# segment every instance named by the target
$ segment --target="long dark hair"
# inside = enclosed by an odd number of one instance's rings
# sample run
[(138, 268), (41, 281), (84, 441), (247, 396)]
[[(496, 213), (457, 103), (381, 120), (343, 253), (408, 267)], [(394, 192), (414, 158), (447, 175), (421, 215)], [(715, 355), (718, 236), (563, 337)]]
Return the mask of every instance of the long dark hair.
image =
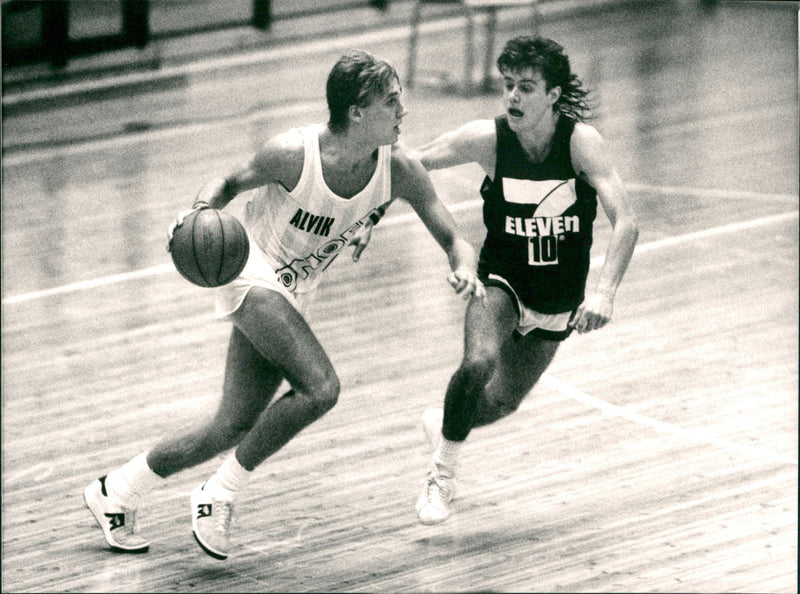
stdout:
[(588, 103), (590, 93), (584, 87), (580, 79), (572, 72), (569, 60), (562, 46), (550, 39), (542, 37), (521, 36), (512, 39), (507, 42), (497, 60), (497, 67), (501, 73), (512, 72), (517, 73), (526, 68), (531, 68), (540, 72), (546, 84), (548, 91), (557, 86), (561, 88), (561, 95), (553, 106), (556, 111), (577, 121), (584, 121), (591, 118), (591, 108)]

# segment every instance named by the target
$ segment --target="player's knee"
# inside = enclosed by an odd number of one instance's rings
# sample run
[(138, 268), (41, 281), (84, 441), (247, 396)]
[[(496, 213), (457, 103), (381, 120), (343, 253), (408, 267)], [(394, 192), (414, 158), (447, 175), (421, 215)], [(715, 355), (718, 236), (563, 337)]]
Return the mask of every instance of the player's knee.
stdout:
[(255, 419), (244, 421), (237, 421), (233, 419), (223, 419), (217, 418), (212, 425), (213, 440), (220, 451), (226, 450), (239, 444), (244, 438), (255, 423)]
[(338, 376), (334, 373), (329, 373), (322, 381), (318, 382), (308, 394), (312, 401), (317, 418), (323, 415), (330, 410), (337, 404), (341, 388)]
[(462, 362), (461, 367), (461, 371), (465, 376), (467, 381), (475, 385), (485, 385), (491, 377), (497, 365), (497, 357), (489, 353), (484, 352), (482, 353), (466, 355)]

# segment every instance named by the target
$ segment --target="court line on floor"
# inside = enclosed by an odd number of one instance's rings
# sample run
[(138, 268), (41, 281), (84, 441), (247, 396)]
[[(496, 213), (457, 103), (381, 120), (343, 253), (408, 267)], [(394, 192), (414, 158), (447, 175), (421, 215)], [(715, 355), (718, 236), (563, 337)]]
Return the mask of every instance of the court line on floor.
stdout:
[[(132, 280), (154, 276), (174, 271), (173, 263), (166, 263), (147, 268), (69, 284), (42, 290), (25, 293), (8, 297), (2, 300), (2, 305), (12, 305), (57, 295), (92, 289)], [(792, 211), (729, 224), (666, 238), (638, 245), (635, 253), (639, 254), (688, 242), (773, 224), (798, 218), (798, 211)], [(388, 217), (379, 224), (384, 227), (400, 225), (419, 220), (418, 216), (413, 212)], [(447, 206), (452, 213), (479, 208), (482, 204), (482, 200), (472, 200)], [(602, 265), (605, 256), (592, 257), (591, 267)], [(687, 193), (693, 192), (700, 196), (704, 190), (687, 188)], [(658, 191), (658, 187), (649, 187), (653, 191)], [(777, 195), (764, 194), (765, 197)], [(718, 190), (708, 190), (714, 193)]]
[[(722, 200), (728, 199), (760, 201), (785, 202), (793, 205), (798, 203), (798, 194), (792, 194), (746, 191), (729, 189), (722, 189), (680, 186), (665, 186), (630, 182), (624, 184), (634, 203), (639, 193), (657, 194), (666, 197), (681, 196), (687, 198), (715, 199)], [(439, 183), (448, 185), (450, 189), (454, 187), (462, 188), (466, 191), (472, 191), (480, 183), (480, 179), (474, 174), (468, 178), (454, 170), (438, 170), (431, 172), (432, 180), (434, 175), (440, 176), (433, 181), (435, 186)], [(481, 199), (469, 202), (472, 206), (482, 204)]]
[(9, 486), (21, 482), (31, 476), (35, 476), (37, 481), (40, 481), (50, 476), (53, 472), (54, 468), (52, 464), (46, 463), (38, 463), (14, 473), (9, 476), (4, 477), (4, 485)]
[[(786, 202), (794, 205), (799, 197), (788, 194), (781, 194), (718, 190), (701, 188), (694, 188), (666, 187), (641, 184), (627, 184), (626, 189), (630, 192), (641, 192), (662, 193), (666, 195), (679, 195), (698, 198), (717, 198), (755, 200), (778, 202)], [(474, 209), (481, 208), (483, 204), (483, 199), (476, 199), (448, 205), (449, 212), (459, 212)], [(407, 223), (418, 219), (416, 213), (411, 212), (385, 219), (379, 224), (383, 227)], [(735, 227), (743, 225), (745, 229), (755, 223), (757, 227), (762, 219), (753, 220), (730, 224)], [(796, 212), (764, 217), (764, 219), (770, 219), (775, 217), (798, 216)], [(697, 232), (699, 234), (712, 232), (714, 228)], [(726, 229), (727, 225), (717, 228)], [(728, 233), (727, 229), (721, 233)], [(731, 231), (740, 230), (736, 228)], [(675, 236), (679, 238), (684, 236)]]
[(704, 443), (751, 456), (766, 461), (798, 466), (798, 458), (780, 454), (714, 437), (702, 431), (689, 429), (654, 419), (590, 395), (575, 387), (546, 373), (541, 377), (541, 383), (572, 399), (612, 415), (674, 435), (687, 438), (697, 442)]
[(629, 183), (624, 185), (629, 193), (655, 193), (665, 196), (679, 196), (695, 198), (718, 199), (722, 200), (727, 199), (762, 201), (768, 200), (772, 201), (787, 202), (791, 204), (797, 204), (798, 195), (734, 190), (724, 190), (709, 188), (696, 188), (676, 186), (656, 186), (645, 184)]

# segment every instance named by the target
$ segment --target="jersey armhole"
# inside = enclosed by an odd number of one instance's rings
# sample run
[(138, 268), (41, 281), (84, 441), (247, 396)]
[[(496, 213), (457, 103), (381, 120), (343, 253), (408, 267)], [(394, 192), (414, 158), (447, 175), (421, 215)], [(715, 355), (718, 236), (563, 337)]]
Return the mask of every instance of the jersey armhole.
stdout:
[(312, 126), (307, 126), (302, 128), (297, 128), (297, 133), (302, 137), (304, 150), (303, 157), (302, 169), (296, 185), (293, 190), (289, 190), (282, 184), (279, 185), (293, 198), (306, 190), (313, 177), (313, 172), (315, 167), (314, 156), (319, 154), (317, 130)]

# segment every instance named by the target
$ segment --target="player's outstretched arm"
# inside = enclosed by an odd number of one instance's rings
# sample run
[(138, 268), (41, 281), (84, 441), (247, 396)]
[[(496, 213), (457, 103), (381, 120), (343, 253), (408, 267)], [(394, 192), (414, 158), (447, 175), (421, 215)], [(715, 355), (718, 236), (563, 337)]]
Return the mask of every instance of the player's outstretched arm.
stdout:
[(431, 141), (410, 151), (410, 156), (420, 161), (427, 171), (451, 167), (469, 163), (477, 163), (482, 166), (486, 173), (493, 177), (495, 158), (495, 125), (493, 120), (475, 120), (443, 134)]
[(451, 270), (447, 280), (458, 295), (468, 298), (472, 295), (481, 298), (485, 297), (485, 288), (477, 276), (477, 259), (475, 251), (470, 243), (458, 235), (456, 224), (451, 214), (437, 196), (425, 169), (420, 162), (400, 149), (396, 149), (393, 155), (392, 165), (393, 197), (405, 199), (412, 207), (423, 222), (428, 230), (447, 255)]

